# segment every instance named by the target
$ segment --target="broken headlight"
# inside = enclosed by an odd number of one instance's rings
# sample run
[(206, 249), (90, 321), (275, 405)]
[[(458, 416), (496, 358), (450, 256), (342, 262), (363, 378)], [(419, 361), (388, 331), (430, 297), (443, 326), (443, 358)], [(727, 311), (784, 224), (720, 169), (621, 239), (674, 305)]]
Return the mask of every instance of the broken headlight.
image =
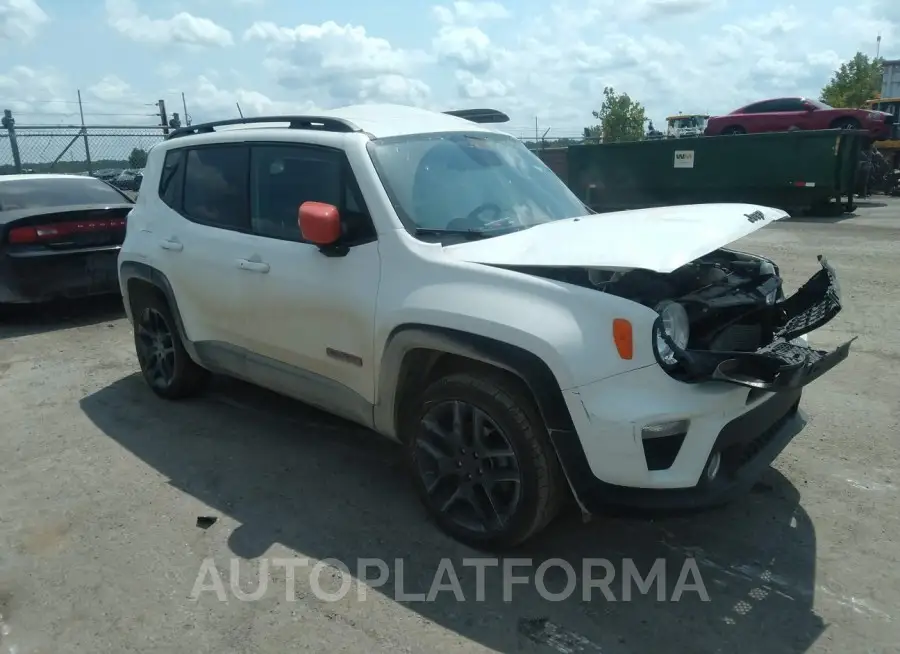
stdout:
[(681, 304), (673, 301), (665, 301), (656, 306), (656, 310), (660, 316), (654, 336), (654, 344), (658, 357), (663, 364), (671, 366), (677, 363), (675, 352), (669, 344), (663, 334), (680, 349), (685, 349), (689, 341), (690, 329), (687, 312)]

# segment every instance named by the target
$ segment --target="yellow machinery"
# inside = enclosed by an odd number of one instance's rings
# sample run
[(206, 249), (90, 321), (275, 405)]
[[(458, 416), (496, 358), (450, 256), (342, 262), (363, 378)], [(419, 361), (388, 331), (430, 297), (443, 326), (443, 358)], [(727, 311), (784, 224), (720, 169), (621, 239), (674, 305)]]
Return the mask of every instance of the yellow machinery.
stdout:
[(882, 98), (870, 100), (866, 102), (866, 108), (871, 110), (887, 112), (895, 115), (895, 138), (875, 142), (875, 145), (878, 149), (892, 165), (894, 169), (900, 168), (900, 138), (897, 132), (900, 131), (900, 97), (894, 98)]
[(893, 114), (895, 118), (894, 133), (890, 139), (877, 142), (876, 146), (895, 170), (900, 168), (900, 60), (883, 61), (882, 78), (882, 87), (878, 98), (866, 102), (867, 109), (887, 112)]

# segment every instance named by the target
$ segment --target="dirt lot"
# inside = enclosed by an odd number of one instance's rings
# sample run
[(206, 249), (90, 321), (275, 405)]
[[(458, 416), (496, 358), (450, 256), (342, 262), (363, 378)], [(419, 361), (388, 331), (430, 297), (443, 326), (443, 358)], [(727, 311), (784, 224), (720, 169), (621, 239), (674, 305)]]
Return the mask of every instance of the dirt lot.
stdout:
[[(817, 269), (816, 254), (825, 253), (839, 270), (847, 306), (845, 312), (812, 339), (825, 347), (858, 335), (850, 359), (808, 388), (803, 405), (811, 422), (746, 499), (721, 511), (661, 518), (605, 516), (583, 525), (577, 515), (565, 515), (548, 534), (516, 555), (534, 560), (563, 559), (580, 571), (584, 558), (605, 558), (617, 567), (628, 557), (643, 575), (660, 556), (666, 560), (667, 600), (685, 561), (694, 556), (710, 601), (688, 591), (677, 603), (635, 593), (627, 602), (617, 581), (612, 602), (598, 592), (585, 602), (580, 589), (564, 601), (547, 601), (533, 583), (515, 587), (511, 602), (504, 601), (497, 568), (487, 568), (487, 596), (475, 598), (475, 567), (462, 567), (462, 559), (481, 556), (445, 538), (428, 523), (399, 470), (398, 451), (370, 434), (297, 404), (228, 380), (218, 380), (207, 397), (186, 403), (164, 403), (152, 397), (138, 376), (129, 328), (115, 302), (92, 302), (86, 307), (57, 306), (8, 314), (0, 328), (0, 654), (166, 652), (516, 652), (638, 654), (653, 652), (761, 652), (896, 652), (900, 636), (898, 560), (898, 416), (900, 412), (900, 200), (867, 206), (844, 220), (797, 219), (769, 228), (738, 245), (775, 257), (793, 289)], [(258, 601), (239, 601), (229, 587), (231, 559), (240, 560), (240, 590), (251, 591), (260, 579), (259, 561), (295, 557), (338, 560), (354, 570), (359, 556), (390, 561), (391, 582), (360, 601), (355, 590), (336, 603), (317, 598), (308, 570), (297, 570), (295, 601), (286, 601), (287, 577), (283, 568), (273, 571), (268, 589)], [(402, 559), (406, 593), (427, 593), (443, 557), (453, 560), (466, 601), (441, 591), (434, 601), (395, 601), (396, 559)], [(211, 556), (227, 588), (225, 603), (210, 591), (191, 598), (202, 562)], [(546, 574), (547, 589), (557, 592), (566, 584), (558, 565)], [(208, 530), (196, 526), (198, 515), (219, 518)], [(334, 592), (338, 580), (325, 576), (321, 586)], [(534, 579), (534, 568), (516, 571)]]

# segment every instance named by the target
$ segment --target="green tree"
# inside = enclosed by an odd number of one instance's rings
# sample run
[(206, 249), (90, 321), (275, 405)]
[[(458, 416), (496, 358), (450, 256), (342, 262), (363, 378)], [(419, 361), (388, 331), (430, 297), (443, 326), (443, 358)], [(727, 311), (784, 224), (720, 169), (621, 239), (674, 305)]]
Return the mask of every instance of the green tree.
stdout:
[(140, 169), (145, 167), (146, 165), (148, 154), (145, 150), (138, 148), (134, 148), (129, 155), (128, 162), (130, 168), (135, 169)]
[(584, 138), (601, 138), (605, 142), (640, 140), (644, 135), (644, 127), (646, 120), (644, 107), (639, 103), (631, 99), (627, 93), (617, 94), (613, 87), (604, 87), (603, 94), (604, 98), (600, 110), (592, 112), (593, 117), (598, 120), (598, 124), (584, 129)]
[(848, 62), (842, 63), (840, 67), (821, 91), (820, 100), (834, 107), (845, 108), (858, 108), (863, 106), (866, 101), (877, 97), (881, 87), (883, 58), (875, 58), (870, 60), (868, 56), (861, 52), (857, 52), (855, 56)]

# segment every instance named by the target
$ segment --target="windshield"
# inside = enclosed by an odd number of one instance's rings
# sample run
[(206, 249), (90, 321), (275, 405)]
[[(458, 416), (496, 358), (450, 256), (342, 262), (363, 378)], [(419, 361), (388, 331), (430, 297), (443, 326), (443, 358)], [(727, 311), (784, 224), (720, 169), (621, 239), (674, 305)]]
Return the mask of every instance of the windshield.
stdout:
[(368, 148), (378, 174), (402, 222), (410, 231), (448, 231), (486, 235), (492, 231), (514, 231), (547, 222), (582, 216), (591, 212), (545, 164), (519, 141), (510, 136), (479, 133), (450, 133), (398, 137), (370, 142)]
[(0, 181), (0, 211), (7, 211), (23, 209), (35, 209), (94, 204), (123, 204), (131, 201), (104, 182), (90, 177), (73, 176), (69, 178), (41, 178)]
[(826, 110), (834, 108), (818, 100), (808, 98), (806, 101), (809, 104), (820, 110)]

